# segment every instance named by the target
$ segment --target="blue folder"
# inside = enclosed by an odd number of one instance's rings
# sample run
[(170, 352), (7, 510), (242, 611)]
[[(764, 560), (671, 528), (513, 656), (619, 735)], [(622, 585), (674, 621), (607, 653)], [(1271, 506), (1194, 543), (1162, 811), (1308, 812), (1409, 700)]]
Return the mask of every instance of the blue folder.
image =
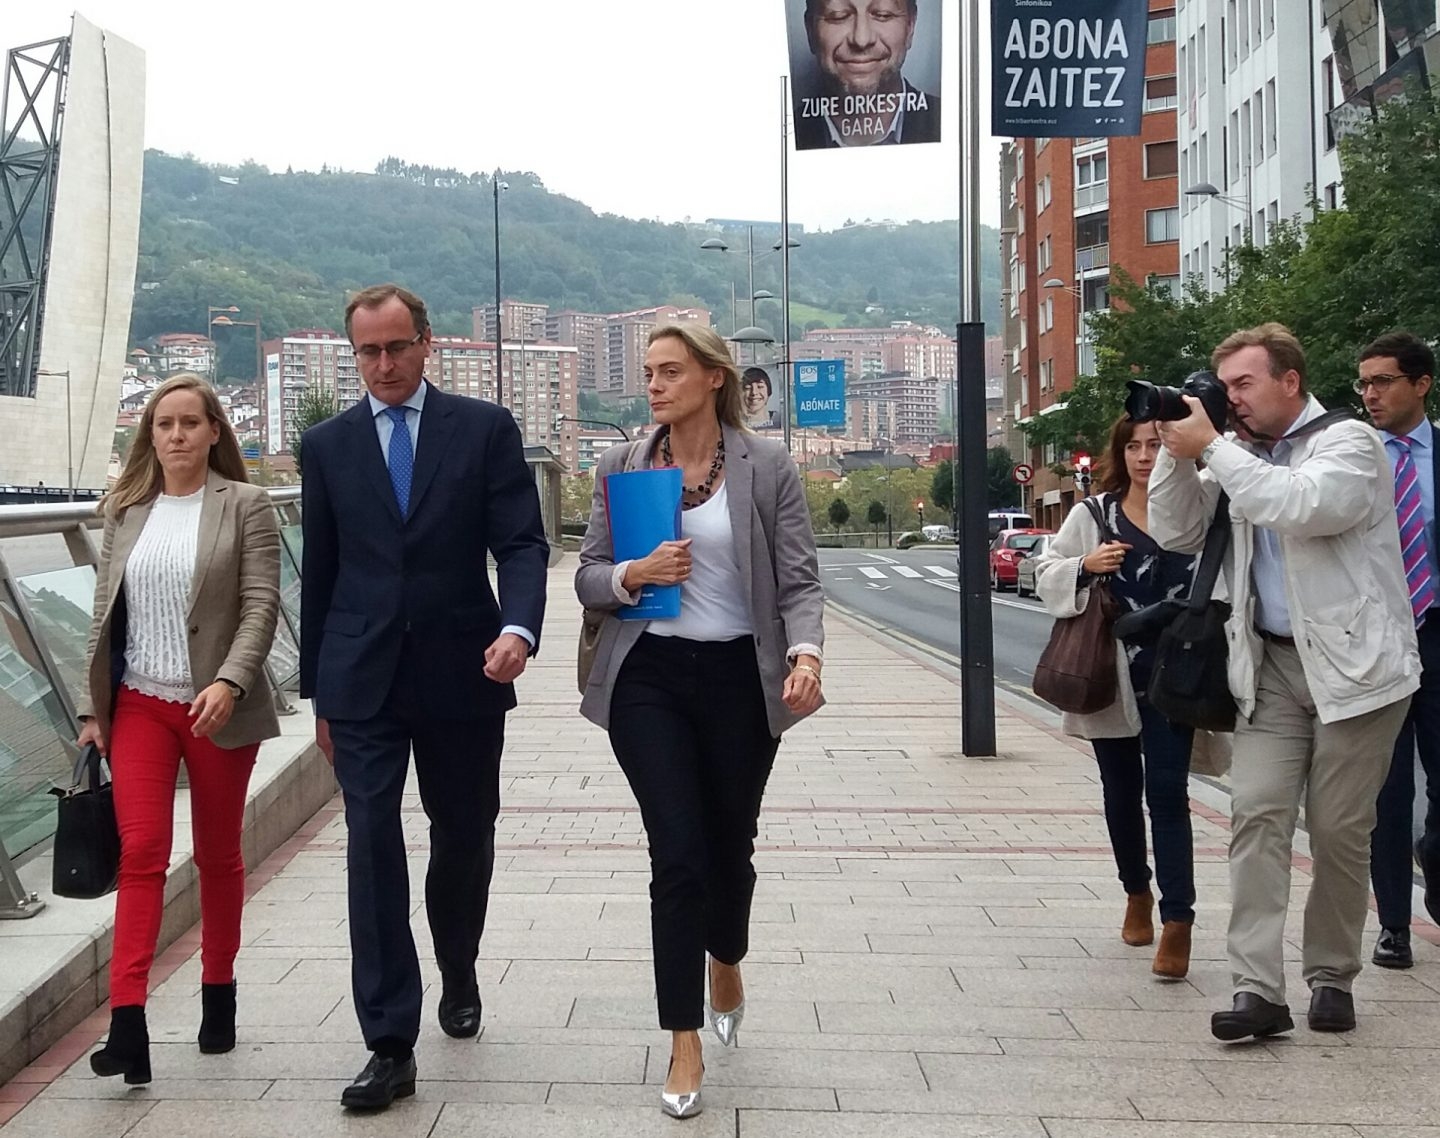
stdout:
[[(663, 542), (677, 540), (681, 537), (682, 470), (677, 467), (632, 470), (606, 476), (604, 487), (607, 515), (615, 563), (644, 558)], [(681, 585), (646, 585), (642, 587), (638, 604), (620, 607), (616, 615), (621, 620), (675, 619), (680, 615)]]

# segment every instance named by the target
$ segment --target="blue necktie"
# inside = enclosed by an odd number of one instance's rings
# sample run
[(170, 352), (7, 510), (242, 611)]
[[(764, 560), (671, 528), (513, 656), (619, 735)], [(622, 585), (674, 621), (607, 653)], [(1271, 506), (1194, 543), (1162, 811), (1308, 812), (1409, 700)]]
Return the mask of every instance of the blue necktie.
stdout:
[(414, 463), (414, 449), (406, 421), (406, 407), (386, 407), (384, 413), (391, 419), (393, 426), (388, 453), (388, 465), (391, 482), (402, 519), (407, 515)]

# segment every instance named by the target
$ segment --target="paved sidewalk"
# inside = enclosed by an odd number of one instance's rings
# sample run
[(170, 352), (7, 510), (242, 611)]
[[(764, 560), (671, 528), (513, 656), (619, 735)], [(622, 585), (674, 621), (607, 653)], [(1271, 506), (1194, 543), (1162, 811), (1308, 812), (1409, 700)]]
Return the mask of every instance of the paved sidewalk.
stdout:
[[(888, 645), (836, 614), (828, 621), (827, 708), (785, 739), (761, 819), (747, 1014), (737, 1051), (707, 1045), (706, 1114), (685, 1124), (663, 1118), (656, 1107), (669, 1041), (655, 1026), (648, 940), (647, 865), (640, 819), (603, 736), (575, 714), (573, 646), (579, 623), (567, 558), (553, 573), (544, 653), (522, 682), (522, 709), (510, 719), (497, 868), (480, 972), (486, 1022), (479, 1042), (446, 1039), (435, 1024), (432, 982), (418, 1052), (420, 1092), (378, 1118), (345, 1116), (337, 1095), (365, 1060), (349, 999), (342, 822), (335, 802), (253, 873), (239, 970), (240, 1045), (230, 1056), (200, 1056), (193, 1042), (199, 1014), (198, 928), (162, 957), (150, 1006), (155, 1083), (139, 1090), (92, 1077), (84, 1058), (107, 1022), (100, 1012), (0, 1092), (0, 1138), (253, 1138), (371, 1134), (556, 1138), (659, 1135), (795, 1138), (808, 1135), (1009, 1138), (1440, 1138), (1440, 949), (1417, 939), (1418, 967), (1406, 974), (1367, 969), (1356, 987), (1361, 1027), (1347, 1038), (1298, 1031), (1271, 1044), (1225, 1049), (1208, 1036), (1208, 1012), (1229, 1001), (1222, 943), (1227, 906), (1223, 818), (1197, 804), (1199, 912), (1190, 980), (1166, 985), (1150, 976), (1151, 949), (1128, 949), (1117, 936), (1124, 905), (1106, 842), (1093, 761), (1034, 714), (1002, 705), (997, 759), (961, 757), (954, 672)], [(426, 823), (414, 795), (408, 801), (417, 943), (429, 955), (420, 895)], [(1303, 986), (1292, 968), (1292, 999), (1303, 1013)], [(1296, 902), (1308, 880), (1298, 862)]]

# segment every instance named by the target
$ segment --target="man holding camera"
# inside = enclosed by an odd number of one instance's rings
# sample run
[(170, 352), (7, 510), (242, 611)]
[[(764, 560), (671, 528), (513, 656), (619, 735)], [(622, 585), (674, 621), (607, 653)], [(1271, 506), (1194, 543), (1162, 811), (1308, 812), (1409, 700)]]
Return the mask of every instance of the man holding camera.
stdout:
[(1422, 664), (1421, 683), (1396, 740), (1388, 774), (1377, 801), (1377, 817), (1371, 845), (1371, 874), (1381, 931), (1371, 959), (1377, 966), (1406, 969), (1414, 965), (1409, 930), (1412, 912), (1412, 839), (1416, 745), (1426, 777), (1427, 809), (1423, 835), (1413, 849), (1425, 879), (1425, 903), (1432, 919), (1440, 923), (1440, 616), (1433, 607), (1440, 599), (1440, 581), (1436, 577), (1436, 504), (1440, 491), (1440, 464), (1434, 460), (1440, 434), (1426, 416), (1425, 399), (1433, 383), (1435, 356), (1430, 347), (1410, 332), (1392, 330), (1362, 349), (1355, 388), (1381, 437), (1395, 473), (1397, 515)]
[(1303, 976), (1311, 991), (1308, 1024), (1315, 1031), (1350, 1031), (1356, 1025), (1350, 987), (1358, 971), (1368, 895), (1368, 865), (1377, 794), (1388, 772), (1391, 747), (1419, 682), (1419, 660), (1400, 547), (1390, 464), (1375, 429), (1349, 417), (1331, 418), (1305, 388), (1304, 350), (1288, 328), (1272, 323), (1230, 335), (1211, 355), (1228, 400), (1234, 435), (1222, 435), (1196, 399), (1187, 395), (1188, 416), (1159, 426), (1166, 453), (1159, 458), (1150, 489), (1152, 535), (1165, 548), (1192, 552), (1202, 547), (1222, 489), (1228, 495), (1231, 536), (1224, 573), (1230, 596), (1228, 681), (1239, 711), (1232, 770), (1231, 913), (1227, 944), (1235, 989), (1232, 1008), (1212, 1015), (1212, 1034), (1224, 1041), (1273, 1036), (1294, 1028), (1285, 998), (1283, 938), (1289, 897), (1293, 837), (1300, 805), (1304, 801), (1313, 865), (1303, 933)]

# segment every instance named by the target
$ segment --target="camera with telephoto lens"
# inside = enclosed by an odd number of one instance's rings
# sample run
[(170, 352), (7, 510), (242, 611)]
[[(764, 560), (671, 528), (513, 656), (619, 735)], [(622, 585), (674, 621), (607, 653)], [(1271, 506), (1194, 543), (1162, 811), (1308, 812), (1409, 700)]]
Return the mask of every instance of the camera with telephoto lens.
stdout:
[(1215, 429), (1222, 432), (1226, 429), (1229, 415), (1229, 405), (1226, 390), (1212, 371), (1200, 370), (1190, 374), (1179, 388), (1157, 385), (1141, 380), (1126, 381), (1130, 392), (1125, 403), (1125, 411), (1133, 422), (1163, 421), (1168, 422), (1183, 420), (1190, 415), (1190, 410), (1183, 397), (1187, 395), (1197, 398), (1201, 403)]

